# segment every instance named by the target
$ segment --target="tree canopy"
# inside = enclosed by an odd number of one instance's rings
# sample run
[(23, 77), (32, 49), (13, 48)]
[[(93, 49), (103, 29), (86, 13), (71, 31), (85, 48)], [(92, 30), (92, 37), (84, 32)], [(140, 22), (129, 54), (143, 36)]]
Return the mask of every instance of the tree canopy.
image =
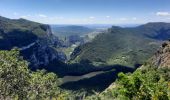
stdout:
[(26, 99), (37, 100), (41, 100), (49, 98), (49, 99), (52, 98), (58, 99), (56, 98), (61, 96), (59, 87), (60, 83), (60, 82), (57, 76), (53, 73), (46, 73), (46, 71), (39, 71), (33, 72), (28, 69), (28, 63), (22, 59), (19, 55), (19, 51), (15, 49), (14, 49), (10, 51), (0, 51), (0, 99), (17, 99), (21, 100)]

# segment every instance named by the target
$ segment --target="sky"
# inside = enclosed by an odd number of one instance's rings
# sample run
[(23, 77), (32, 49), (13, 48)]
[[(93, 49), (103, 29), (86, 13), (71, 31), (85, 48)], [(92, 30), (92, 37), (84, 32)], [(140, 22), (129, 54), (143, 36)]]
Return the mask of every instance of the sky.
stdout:
[(140, 24), (150, 22), (170, 22), (170, 0), (0, 0), (0, 16), (1, 16), (14, 19), (22, 18), (42, 23), (47, 24)]

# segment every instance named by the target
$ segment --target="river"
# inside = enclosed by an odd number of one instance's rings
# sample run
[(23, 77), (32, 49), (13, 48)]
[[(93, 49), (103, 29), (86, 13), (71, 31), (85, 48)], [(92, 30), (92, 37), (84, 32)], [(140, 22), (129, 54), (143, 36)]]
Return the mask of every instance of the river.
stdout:
[(93, 72), (79, 76), (63, 76), (65, 77), (61, 78), (62, 82), (62, 84), (69, 82), (73, 82), (78, 81), (83, 79), (90, 78), (95, 76), (106, 72), (107, 71), (95, 71), (97, 72)]

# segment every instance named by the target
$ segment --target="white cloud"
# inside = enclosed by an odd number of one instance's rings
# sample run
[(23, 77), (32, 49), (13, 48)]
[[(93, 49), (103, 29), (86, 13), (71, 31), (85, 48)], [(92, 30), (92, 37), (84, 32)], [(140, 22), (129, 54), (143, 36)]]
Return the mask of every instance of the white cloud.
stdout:
[(126, 18), (121, 18), (118, 20), (125, 21), (129, 19)]
[(112, 16), (106, 16), (106, 18), (110, 18)]
[(48, 17), (49, 20), (55, 20), (53, 21), (59, 20), (63, 20), (65, 18), (61, 16), (54, 16), (52, 17)]
[(156, 15), (159, 16), (170, 16), (170, 12), (157, 12)]
[(43, 14), (38, 14), (39, 17), (43, 18), (47, 18), (47, 16)]
[(56, 17), (56, 19), (64, 19), (64, 17), (60, 16), (61, 17)]
[(32, 17), (32, 15), (23, 15), (19, 17), (22, 18), (26, 19), (27, 17), (27, 19)]
[(132, 20), (137, 20), (137, 18), (135, 17), (133, 17)]
[(28, 16), (22, 15), (24, 16), (20, 16), (20, 18), (28, 18)]
[(88, 17), (91, 19), (95, 19), (96, 18), (92, 16)]

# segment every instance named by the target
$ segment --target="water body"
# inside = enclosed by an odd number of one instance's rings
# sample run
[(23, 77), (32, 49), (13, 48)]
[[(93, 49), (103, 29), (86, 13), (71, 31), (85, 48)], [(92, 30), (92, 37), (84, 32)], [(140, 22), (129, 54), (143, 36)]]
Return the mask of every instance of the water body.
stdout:
[(62, 78), (63, 83), (60, 87), (64, 89), (71, 90), (75, 91), (83, 89), (87, 90), (89, 93), (89, 91), (93, 92), (94, 91), (98, 91), (100, 92), (104, 90), (108, 87), (117, 79), (117, 74), (120, 72), (125, 72), (123, 73), (132, 72), (136, 69), (133, 68), (120, 65), (114, 65), (112, 66), (107, 66), (104, 68), (108, 68), (110, 69), (105, 69), (101, 71), (97, 71), (82, 75), (78, 76), (71, 76), (69, 75)]
[(88, 78), (90, 78), (100, 74), (105, 73), (105, 71), (95, 71), (97, 72), (93, 72), (79, 76), (65, 76), (61, 79), (63, 84), (65, 83), (78, 81), (81, 80)]

